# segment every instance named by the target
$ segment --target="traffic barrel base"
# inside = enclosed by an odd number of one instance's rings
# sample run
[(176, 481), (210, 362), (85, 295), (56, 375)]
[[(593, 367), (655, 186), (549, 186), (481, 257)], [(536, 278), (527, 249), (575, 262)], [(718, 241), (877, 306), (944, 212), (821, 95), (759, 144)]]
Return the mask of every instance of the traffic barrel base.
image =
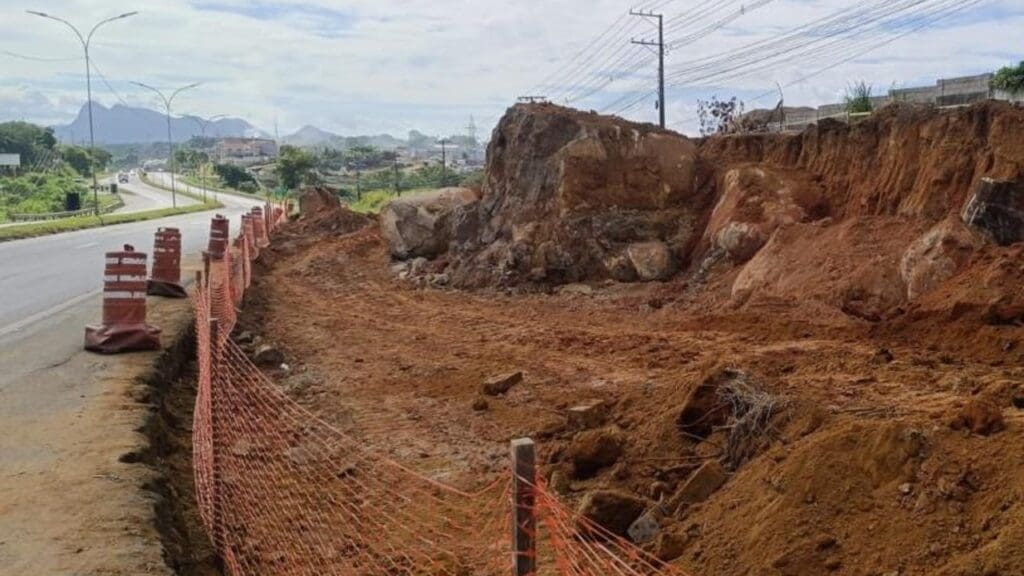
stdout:
[(160, 338), (161, 330), (146, 323), (146, 254), (135, 251), (133, 247), (126, 245), (122, 252), (107, 252), (104, 274), (103, 315), (102, 324), (85, 326), (85, 350), (107, 354), (135, 351), (157, 350), (161, 348)]
[(187, 290), (180, 284), (173, 282), (151, 279), (147, 280), (147, 295), (171, 298), (188, 298)]
[(85, 350), (105, 354), (115, 354), (136, 351), (152, 351), (161, 349), (160, 335), (162, 330), (144, 323), (140, 325), (117, 325), (113, 326), (99, 325), (90, 325), (85, 328)]

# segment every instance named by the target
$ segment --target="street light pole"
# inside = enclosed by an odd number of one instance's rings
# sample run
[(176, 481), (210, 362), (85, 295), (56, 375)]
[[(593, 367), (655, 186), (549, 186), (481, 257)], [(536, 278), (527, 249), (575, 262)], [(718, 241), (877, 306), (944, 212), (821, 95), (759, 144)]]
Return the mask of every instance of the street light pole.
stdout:
[(137, 14), (137, 11), (129, 12), (100, 21), (92, 28), (88, 35), (84, 37), (76, 27), (68, 21), (58, 17), (41, 12), (28, 10), (28, 14), (56, 21), (68, 26), (75, 34), (80, 41), (84, 51), (86, 67), (87, 87), (87, 100), (90, 136), (90, 153), (89, 166), (93, 178), (94, 206), (95, 214), (99, 216), (98, 185), (98, 178), (95, 163), (96, 150), (95, 146), (93, 112), (93, 106), (91, 94), (91, 70), (90, 49), (92, 37), (100, 27), (111, 22), (128, 18)]
[(180, 88), (174, 91), (168, 99), (160, 90), (146, 84), (139, 82), (132, 82), (132, 84), (145, 88), (154, 92), (163, 100), (166, 111), (167, 127), (169, 151), (169, 156), (171, 171), (172, 207), (176, 207), (175, 164), (171, 125), (172, 103), (177, 96), (184, 91), (198, 87), (202, 83), (195, 83)]
[[(210, 123), (220, 119), (226, 118), (226, 115), (218, 115), (205, 119), (198, 117), (191, 117), (200, 126), (201, 132), (201, 138), (205, 140), (206, 129)], [(204, 203), (207, 199), (206, 169), (201, 169), (201, 179), (203, 190)], [(219, 200), (217, 192), (215, 190), (215, 200)]]

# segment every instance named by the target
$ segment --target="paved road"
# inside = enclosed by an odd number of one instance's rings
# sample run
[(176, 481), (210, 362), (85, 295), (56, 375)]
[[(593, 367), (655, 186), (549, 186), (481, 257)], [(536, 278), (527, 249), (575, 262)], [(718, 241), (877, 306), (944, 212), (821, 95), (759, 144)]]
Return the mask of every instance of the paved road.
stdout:
[[(154, 230), (161, 225), (181, 228), (186, 263), (195, 268), (199, 251), (206, 246), (211, 211), (156, 220), (0, 243), (0, 575), (31, 574), (73, 575), (84, 574), (164, 574), (158, 537), (154, 532), (152, 496), (138, 488), (151, 480), (151, 471), (119, 461), (120, 455), (139, 449), (141, 438), (136, 431), (143, 425), (147, 406), (131, 399), (139, 393), (134, 379), (153, 358), (153, 354), (105, 356), (82, 352), (85, 325), (100, 320), (104, 254), (128, 242), (151, 254)], [(170, 308), (186, 323), (188, 303), (163, 301), (151, 300), (150, 319), (155, 325), (171, 328)], [(262, 202), (220, 195), (225, 207), (219, 211), (231, 219), (233, 236), (237, 231), (240, 214)], [(170, 203), (169, 193), (143, 186), (132, 186), (159, 204)]]
[[(206, 246), (211, 211), (150, 221), (78, 231), (36, 238), (0, 243), (0, 346), (16, 346), (18, 339), (33, 329), (34, 325), (78, 305), (89, 306), (99, 314), (99, 293), (102, 287), (104, 252), (120, 249), (123, 244), (131, 244), (140, 250), (151, 252), (154, 232), (158, 226), (175, 226), (182, 230), (184, 255), (197, 254)], [(232, 235), (237, 229), (240, 215), (262, 201), (220, 195), (225, 208), (219, 211), (232, 219)], [(168, 193), (142, 185), (132, 187), (150, 194), (164, 194), (169, 197)], [(76, 337), (65, 340), (79, 347), (81, 335), (76, 333)], [(6, 375), (0, 374), (0, 389)]]
[[(120, 214), (133, 213), (165, 208), (171, 208), (173, 205), (170, 193), (143, 183), (137, 176), (132, 176), (129, 184), (119, 184), (119, 190), (126, 206), (114, 212)], [(198, 200), (182, 195), (177, 195), (177, 205), (180, 207), (198, 204)]]

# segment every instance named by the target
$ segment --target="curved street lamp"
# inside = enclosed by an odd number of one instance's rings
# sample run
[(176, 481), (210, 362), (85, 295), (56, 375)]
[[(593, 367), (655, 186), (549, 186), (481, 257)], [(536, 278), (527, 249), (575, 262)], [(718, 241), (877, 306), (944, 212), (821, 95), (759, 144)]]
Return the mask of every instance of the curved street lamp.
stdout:
[(166, 111), (167, 128), (169, 151), (169, 155), (171, 171), (172, 207), (176, 207), (175, 164), (171, 125), (172, 104), (175, 98), (182, 92), (198, 87), (202, 83), (195, 83), (179, 88), (173, 92), (169, 98), (164, 95), (163, 92), (156, 88), (140, 82), (130, 82), (140, 87), (145, 88), (154, 92), (161, 98), (164, 103)]
[[(199, 125), (201, 130), (201, 138), (205, 139), (205, 135), (208, 125), (220, 119), (226, 118), (227, 115), (222, 114), (220, 115), (216, 115), (209, 118), (196, 117), (192, 116), (191, 119)], [(206, 180), (206, 171), (205, 169), (201, 171), (201, 173), (204, 203), (206, 200), (207, 189)], [(215, 200), (219, 200), (217, 191), (215, 189)]]
[(66, 20), (46, 13), (28, 10), (28, 14), (56, 21), (68, 26), (76, 35), (82, 45), (85, 55), (87, 84), (88, 110), (90, 138), (90, 153), (89, 166), (92, 173), (95, 210), (95, 214), (99, 216), (98, 185), (98, 179), (94, 162), (95, 158), (95, 146), (93, 112), (91, 92), (91, 73), (90, 52), (91, 40), (98, 29), (105, 24), (137, 15), (137, 11), (129, 12), (100, 21), (90, 31), (87, 36), (83, 36), (75, 26)]

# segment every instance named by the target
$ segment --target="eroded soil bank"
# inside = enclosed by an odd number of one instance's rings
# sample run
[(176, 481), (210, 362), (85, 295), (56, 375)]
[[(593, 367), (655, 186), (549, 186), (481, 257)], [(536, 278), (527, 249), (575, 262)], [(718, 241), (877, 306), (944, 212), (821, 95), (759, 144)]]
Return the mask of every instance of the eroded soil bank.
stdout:
[[(363, 438), (370, 447), (455, 484), (494, 474), (503, 467), (509, 438), (530, 435), (540, 442), (545, 474), (572, 503), (595, 489), (612, 489), (649, 502), (676, 498), (678, 506), (662, 522), (664, 537), (648, 546), (697, 574), (1015, 574), (1024, 564), (1018, 542), (1024, 535), (1022, 432), (1020, 347), (996, 347), (978, 356), (967, 339), (960, 354), (943, 347), (921, 345), (842, 312), (780, 304), (735, 309), (694, 306), (681, 283), (576, 287), (549, 295), (421, 289), (393, 277), (388, 249), (373, 226), (352, 233), (327, 225), (322, 233), (281, 234), (264, 256), (241, 328), (282, 350), (290, 370), (273, 373), (288, 394), (333, 425)], [(738, 382), (772, 400), (766, 423), (734, 438), (729, 428), (738, 415), (700, 402), (702, 391), (736, 390)], [(724, 475), (702, 500), (684, 489), (699, 468), (712, 461), (724, 463)], [(590, 431), (570, 423), (569, 410), (600, 400), (609, 408)], [(480, 389), (487, 377), (522, 370), (524, 380), (501, 396), (485, 396)], [(1003, 415), (999, 426), (985, 427), (991, 410)], [(1004, 341), (1017, 342), (1018, 328), (1005, 326)]]

